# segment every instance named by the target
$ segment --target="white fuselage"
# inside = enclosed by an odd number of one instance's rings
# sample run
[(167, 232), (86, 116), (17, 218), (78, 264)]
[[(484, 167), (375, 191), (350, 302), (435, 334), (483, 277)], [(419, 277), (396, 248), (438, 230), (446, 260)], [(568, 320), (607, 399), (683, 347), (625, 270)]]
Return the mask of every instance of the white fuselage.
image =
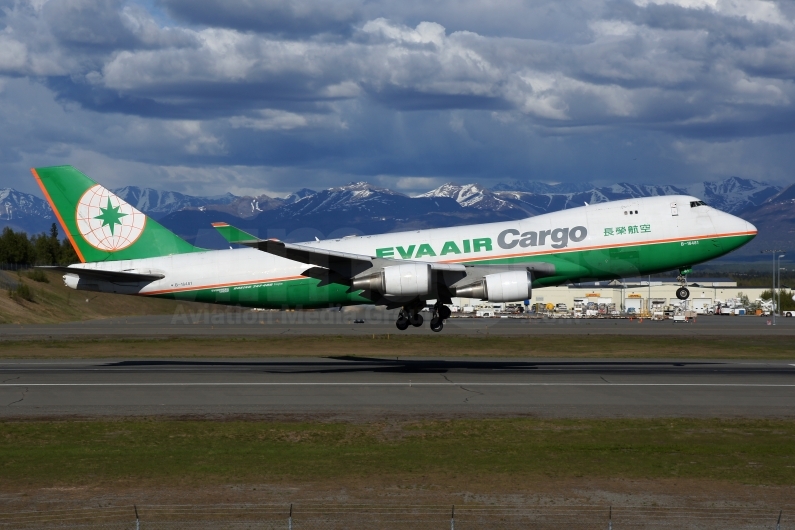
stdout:
[[(386, 258), (465, 263), (512, 258), (531, 258), (603, 248), (629, 247), (667, 241), (694, 241), (705, 238), (719, 238), (725, 235), (756, 233), (756, 228), (742, 219), (706, 206), (690, 207), (699, 199), (687, 196), (663, 196), (625, 200), (589, 205), (515, 221), (341, 238), (301, 243), (306, 246)], [(241, 248), (192, 253), (144, 259), (81, 264), (74, 267), (121, 271), (155, 271), (166, 275), (163, 279), (150, 283), (142, 288), (129, 286), (137, 294), (154, 295), (201, 289), (223, 289), (231, 286), (283, 281), (302, 277), (309, 266), (249, 248)]]

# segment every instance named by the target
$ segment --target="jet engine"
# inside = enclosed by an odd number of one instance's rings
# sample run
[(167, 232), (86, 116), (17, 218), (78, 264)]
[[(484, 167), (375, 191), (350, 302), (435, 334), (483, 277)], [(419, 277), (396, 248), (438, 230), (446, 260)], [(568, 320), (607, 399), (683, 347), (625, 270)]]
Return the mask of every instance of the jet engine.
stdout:
[(475, 283), (456, 288), (455, 293), (456, 297), (475, 298), (491, 302), (512, 302), (526, 300), (531, 297), (532, 283), (531, 273), (524, 271), (512, 271), (487, 275), (481, 280)]
[(431, 264), (410, 263), (393, 266), (388, 266), (377, 273), (363, 277), (354, 279), (352, 283), (353, 289), (360, 289), (379, 292), (385, 295), (398, 296), (421, 296), (426, 295), (431, 291), (432, 281)]

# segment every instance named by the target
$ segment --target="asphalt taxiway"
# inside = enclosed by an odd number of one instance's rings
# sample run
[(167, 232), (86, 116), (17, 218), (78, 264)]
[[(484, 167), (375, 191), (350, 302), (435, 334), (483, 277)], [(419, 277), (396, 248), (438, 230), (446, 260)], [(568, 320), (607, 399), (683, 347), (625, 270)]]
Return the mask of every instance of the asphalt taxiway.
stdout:
[(144, 415), (295, 414), (334, 417), (394, 415), (484, 416), (495, 415), (534, 415), (556, 417), (652, 417), (656, 416), (763, 417), (795, 417), (795, 364), (786, 362), (688, 361), (634, 361), (478, 359), (378, 359), (336, 358), (249, 360), (148, 360), (0, 361), (0, 416)]
[[(418, 334), (434, 335), (427, 324), (401, 332), (395, 328), (396, 312), (365, 307), (361, 308), (349, 308), (344, 311), (248, 311), (226, 310), (192, 312), (182, 308), (172, 315), (128, 317), (56, 324), (28, 325), (0, 325), (0, 340), (83, 337), (209, 337), (242, 336), (248, 337), (292, 334), (325, 335)], [(442, 334), (471, 335), (489, 334), (510, 336), (525, 335), (587, 335), (594, 334), (691, 336), (795, 336), (795, 318), (778, 318), (774, 326), (770, 317), (740, 316), (701, 316), (691, 323), (675, 323), (671, 320), (655, 321), (643, 319), (499, 318), (451, 318), (446, 321)], [(430, 318), (428, 313), (424, 313), (426, 320)]]

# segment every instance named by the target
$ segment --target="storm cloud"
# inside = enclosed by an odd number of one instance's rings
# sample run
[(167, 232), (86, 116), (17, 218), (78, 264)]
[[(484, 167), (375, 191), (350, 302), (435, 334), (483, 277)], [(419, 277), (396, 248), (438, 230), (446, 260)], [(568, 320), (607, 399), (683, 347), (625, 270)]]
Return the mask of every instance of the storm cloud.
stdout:
[(165, 0), (156, 3), (115, 0), (19, 0), (0, 4), (0, 185), (32, 190), (24, 175), (28, 166), (72, 163), (109, 185), (131, 183), (196, 193), (243, 192), (285, 193), (301, 187), (322, 188), (360, 179), (415, 192), (444, 181), (495, 183), (501, 180), (666, 182), (676, 184), (735, 175), (784, 182), (791, 182), (795, 131), (795, 11), (791, 4), (756, 0), (624, 0), (593, 2), (426, 2), (267, 0), (237, 2)]

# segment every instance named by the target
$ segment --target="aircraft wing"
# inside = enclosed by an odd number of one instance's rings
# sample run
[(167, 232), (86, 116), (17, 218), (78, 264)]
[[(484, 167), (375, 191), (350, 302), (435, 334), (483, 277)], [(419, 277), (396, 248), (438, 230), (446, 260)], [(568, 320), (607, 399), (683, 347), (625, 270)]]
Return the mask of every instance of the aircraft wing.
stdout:
[(305, 275), (315, 277), (327, 282), (338, 281), (348, 282), (366, 271), (375, 272), (385, 267), (410, 263), (421, 263), (430, 265), (431, 269), (439, 273), (439, 282), (448, 289), (461, 286), (475, 282), (490, 274), (513, 271), (524, 271), (531, 272), (536, 276), (547, 276), (556, 274), (554, 264), (539, 262), (517, 265), (468, 265), (457, 263), (440, 263), (420, 261), (398, 260), (336, 251), (309, 246), (292, 244), (273, 239), (263, 240), (225, 223), (213, 223), (214, 227), (231, 243), (244, 245), (297, 262), (315, 266), (304, 272)]
[[(256, 237), (226, 223), (213, 223), (213, 225), (228, 242), (247, 246), (294, 261), (326, 268), (346, 277), (350, 278), (371, 268), (391, 264), (407, 263), (407, 260), (394, 260), (359, 254), (342, 252), (302, 245), (291, 244), (274, 239), (263, 240)], [(436, 270), (465, 272), (465, 266), (458, 264), (449, 264), (431, 263), (432, 269)]]
[(153, 273), (143, 273), (127, 271), (110, 271), (98, 269), (75, 267), (53, 266), (37, 266), (36, 269), (73, 274), (84, 278), (105, 281), (113, 283), (127, 283), (150, 282), (165, 278), (165, 274)]
[(277, 240), (262, 240), (254, 244), (248, 245), (265, 252), (298, 262), (327, 268), (341, 274), (354, 276), (372, 267), (374, 258), (369, 256), (335, 251), (287, 243)]
[(321, 249), (307, 246), (291, 244), (274, 239), (260, 239), (244, 231), (225, 223), (213, 223), (213, 225), (228, 242), (247, 246), (297, 262), (327, 268), (343, 276), (351, 277), (372, 267), (374, 258), (369, 256)]

